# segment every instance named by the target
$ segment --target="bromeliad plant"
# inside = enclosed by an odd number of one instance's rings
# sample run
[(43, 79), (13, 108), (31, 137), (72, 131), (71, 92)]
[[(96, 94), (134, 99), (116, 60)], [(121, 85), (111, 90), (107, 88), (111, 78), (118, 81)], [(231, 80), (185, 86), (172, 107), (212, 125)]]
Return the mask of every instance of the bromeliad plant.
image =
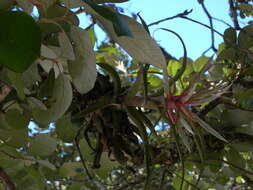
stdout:
[(207, 123), (203, 120), (195, 113), (193, 111), (194, 107), (198, 107), (214, 100), (219, 97), (223, 94), (226, 93), (230, 85), (225, 84), (221, 84), (207, 85), (210, 87), (201, 87), (197, 90), (196, 80), (194, 79), (190, 83), (188, 87), (179, 95), (173, 95), (173, 93), (169, 93), (166, 97), (167, 109), (167, 115), (173, 125), (180, 125), (184, 127), (189, 133), (194, 134), (193, 129), (193, 123), (196, 123), (210, 133), (219, 139), (226, 142), (226, 139), (225, 139)]

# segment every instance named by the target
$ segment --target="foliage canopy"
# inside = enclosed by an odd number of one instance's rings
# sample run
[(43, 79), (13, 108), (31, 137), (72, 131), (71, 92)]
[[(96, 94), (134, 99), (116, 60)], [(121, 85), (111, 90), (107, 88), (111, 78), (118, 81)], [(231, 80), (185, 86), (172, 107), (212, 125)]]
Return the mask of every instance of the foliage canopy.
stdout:
[[(251, 0), (229, 0), (229, 13), (233, 23), (222, 33), (213, 28), (214, 19), (205, 4), (204, 0), (198, 0), (209, 21), (209, 25), (190, 18), (191, 11), (187, 10), (174, 16), (149, 24), (139, 15), (126, 16), (119, 4), (128, 0), (0, 0), (0, 176), (1, 182), (0, 189), (40, 190), (45, 189), (73, 190), (86, 189), (167, 189), (183, 190), (200, 189), (251, 189), (253, 185), (253, 64), (253, 25), (251, 20), (245, 25), (240, 24), (241, 19), (250, 18), (253, 14), (253, 5)], [(210, 29), (211, 44), (208, 52), (213, 52), (213, 56), (207, 56), (206, 52), (194, 61), (187, 56), (187, 50), (181, 36), (172, 30), (160, 28), (178, 38), (183, 47), (184, 57), (175, 58), (158, 45), (149, 32), (149, 27), (174, 18), (181, 18)], [(107, 41), (97, 43), (94, 25), (100, 26), (109, 37)], [(78, 14), (84, 13), (90, 18), (90, 24), (86, 29), (80, 28)], [(223, 42), (216, 48), (214, 42), (216, 35), (223, 36)]]

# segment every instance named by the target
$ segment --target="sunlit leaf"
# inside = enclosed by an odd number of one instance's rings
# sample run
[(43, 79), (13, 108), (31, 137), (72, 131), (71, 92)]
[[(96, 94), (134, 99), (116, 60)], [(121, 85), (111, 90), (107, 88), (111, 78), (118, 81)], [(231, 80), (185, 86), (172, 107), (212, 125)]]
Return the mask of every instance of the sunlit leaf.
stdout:
[(130, 56), (140, 62), (153, 65), (154, 66), (161, 68), (163, 68), (166, 63), (166, 62), (161, 50), (157, 44), (150, 36), (146, 31), (142, 25), (131, 18), (123, 15), (118, 16), (125, 20), (133, 34), (133, 37), (121, 36), (117, 36), (117, 35), (114, 30), (113, 27), (112, 23), (96, 13), (92, 9), (88, 9), (87, 11), (92, 14), (95, 18), (97, 18), (99, 22), (103, 29), (107, 32), (111, 39), (118, 43)]
[(69, 80), (66, 76), (62, 74), (56, 80), (54, 84), (53, 94), (52, 97), (55, 101), (56, 102), (52, 103), (51, 107), (46, 110), (34, 109), (33, 111), (33, 115), (35, 120), (40, 123), (49, 123), (55, 121), (61, 117), (66, 111), (70, 105), (72, 100), (72, 88)]
[(93, 50), (91, 39), (86, 31), (78, 27), (72, 27), (71, 30), (71, 37), (75, 44), (75, 51), (77, 56), (75, 61), (71, 62), (68, 64), (69, 68), (69, 71), (76, 89), (81, 93), (85, 93), (92, 89), (94, 86), (96, 79), (97, 75), (96, 70), (96, 63), (95, 54)]
[(67, 33), (62, 32), (58, 35), (60, 36), (58, 37), (61, 50), (62, 57), (63, 57), (69, 60), (73, 60), (71, 61), (75, 60), (75, 56), (72, 45), (67, 35), (65, 34)]

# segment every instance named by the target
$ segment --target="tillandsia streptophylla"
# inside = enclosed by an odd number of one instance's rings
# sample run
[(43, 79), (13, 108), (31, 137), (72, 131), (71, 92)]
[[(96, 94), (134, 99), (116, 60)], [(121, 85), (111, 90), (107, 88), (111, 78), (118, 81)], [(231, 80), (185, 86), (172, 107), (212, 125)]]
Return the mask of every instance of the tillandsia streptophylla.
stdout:
[(197, 90), (197, 79), (200, 75), (198, 73), (198, 77), (192, 77), (194, 78), (190, 83), (188, 87), (179, 95), (173, 95), (173, 93), (169, 93), (166, 97), (167, 110), (167, 115), (173, 125), (180, 125), (184, 127), (189, 133), (194, 134), (192, 127), (193, 127), (192, 123), (196, 123), (204, 129), (219, 139), (227, 142), (225, 138), (223, 137), (207, 123), (199, 117), (196, 113), (192, 112), (192, 108), (195, 106), (199, 106), (205, 104), (203, 103), (208, 103), (214, 100), (222, 95), (227, 92), (231, 85), (224, 83), (212, 84), (207, 88), (203, 87)]

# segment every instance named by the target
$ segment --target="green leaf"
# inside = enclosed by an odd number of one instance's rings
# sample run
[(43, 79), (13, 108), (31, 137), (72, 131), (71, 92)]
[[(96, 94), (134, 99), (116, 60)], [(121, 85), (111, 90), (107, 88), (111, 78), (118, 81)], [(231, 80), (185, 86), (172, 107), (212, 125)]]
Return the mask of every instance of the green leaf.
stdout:
[(92, 42), (92, 47), (94, 47), (97, 40), (95, 32), (93, 27), (87, 30), (85, 31), (87, 31), (90, 38)]
[(62, 57), (63, 57), (69, 60), (75, 60), (75, 56), (73, 48), (71, 43), (68, 37), (65, 32), (60, 32), (58, 38), (61, 50), (61, 53)]
[(51, 105), (51, 107), (46, 110), (42, 110), (36, 107), (33, 111), (33, 115), (36, 122), (43, 124), (48, 124), (51, 122), (55, 121), (61, 117), (66, 111), (69, 107), (71, 103), (72, 99), (72, 88), (69, 80), (67, 76), (61, 74), (56, 80), (54, 84), (53, 92), (52, 97), (53, 102)]
[(178, 71), (182, 66), (182, 63), (178, 61), (174, 60), (170, 60), (168, 64), (168, 71), (169, 75), (174, 76), (175, 76)]
[(237, 41), (237, 37), (236, 30), (233, 28), (229, 28), (225, 30), (224, 35), (224, 40), (226, 47), (234, 47), (236, 45)]
[(6, 112), (6, 120), (9, 126), (17, 129), (21, 129), (27, 127), (29, 123), (30, 119), (29, 119), (28, 115), (25, 114), (20, 112), (20, 110), (16, 109), (11, 109)]
[(237, 143), (233, 143), (228, 146), (231, 146), (232, 147), (239, 152), (251, 152), (253, 151), (253, 147), (252, 143), (246, 142), (239, 142)]
[(30, 65), (34, 63), (35, 59), (40, 56), (41, 36), (40, 29), (38, 25), (37, 25), (32, 17), (23, 12), (18, 11), (14, 12), (8, 12), (2, 11), (0, 14), (0, 21), (1, 25), (0, 36), (0, 64), (6, 67), (15, 72), (24, 72)]
[(240, 31), (238, 38), (238, 43), (239, 47), (244, 49), (248, 49), (252, 47), (253, 47), (253, 25), (249, 25), (245, 27)]
[(36, 156), (48, 156), (52, 154), (56, 149), (57, 145), (57, 141), (53, 138), (48, 135), (44, 134), (40, 134), (31, 139), (29, 144), (28, 151), (31, 155)]
[(242, 156), (239, 153), (239, 152), (234, 149), (231, 148), (226, 154), (227, 161), (232, 164), (231, 166), (230, 164), (231, 169), (233, 169), (233, 170), (238, 172), (238, 174), (239, 176), (242, 171), (233, 167), (233, 165), (239, 167), (242, 168), (244, 168), (246, 163)]
[(79, 162), (65, 162), (61, 167), (59, 171), (59, 173), (61, 177), (72, 177), (76, 176), (80, 174), (80, 171), (84, 170), (83, 169), (82, 164)]
[(18, 95), (20, 99), (24, 100), (25, 98), (24, 87), (25, 89), (24, 83), (22, 78), (22, 74), (20, 73), (16, 73), (10, 70), (7, 71), (8, 77), (12, 85), (15, 89), (16, 90)]
[(25, 87), (29, 87), (36, 83), (36, 82), (41, 81), (41, 76), (39, 74), (38, 68), (38, 64), (36, 63), (32, 65), (22, 74), (22, 80), (24, 84)]
[(110, 22), (113, 26), (113, 28), (119, 38), (121, 36), (133, 37), (133, 35), (132, 31), (129, 27), (124, 17), (122, 17), (119, 13), (115, 12), (107, 7), (105, 6), (99, 6), (92, 1), (88, 0), (84, 0), (84, 2), (88, 4), (94, 11), (100, 15), (105, 19), (107, 19), (107, 21), (112, 21)]
[(10, 10), (15, 3), (15, 1), (13, 0), (1, 0), (0, 3), (0, 11), (6, 10), (4, 11), (9, 10)]
[(69, 116), (64, 116), (57, 121), (56, 124), (56, 133), (58, 137), (59, 138), (65, 142), (72, 142), (74, 139), (76, 135), (76, 128), (74, 128), (73, 124), (72, 124), (70, 116), (68, 115)]
[(199, 57), (198, 59), (192, 63), (193, 67), (195, 72), (200, 72), (204, 66), (208, 63), (209, 59), (209, 57), (203, 56)]
[(114, 167), (119, 166), (119, 164), (118, 163), (114, 161), (114, 162), (109, 159), (106, 153), (103, 153), (101, 157), (100, 163), (101, 165), (101, 167), (97, 169), (92, 170), (95, 171), (98, 176), (104, 180), (107, 178), (112, 171)]
[(31, 14), (31, 13), (33, 10), (33, 5), (30, 1), (22, 0), (16, 0), (18, 6), (20, 6), (27, 14)]
[(13, 147), (19, 148), (25, 144), (27, 140), (28, 136), (28, 131), (26, 127), (25, 129), (21, 129), (15, 130), (17, 129), (5, 130), (0, 130), (0, 139), (5, 142), (5, 144), (10, 146)]
[(228, 111), (223, 113), (222, 116), (223, 120), (224, 118), (224, 123), (226, 123), (228, 125), (239, 127), (246, 124), (250, 124), (251, 121), (252, 123), (253, 117), (252, 112), (245, 111), (237, 109), (233, 109), (235, 110), (228, 110)]
[(99, 23), (109, 36), (112, 40), (119, 44), (132, 58), (142, 63), (149, 64), (150, 64), (157, 67), (162, 68), (166, 65), (166, 62), (162, 52), (160, 48), (157, 44), (150, 36), (142, 25), (136, 21), (134, 19), (124, 15), (119, 14), (119, 18), (120, 17), (125, 20), (133, 34), (133, 37), (123, 36), (117, 36), (117, 35), (114, 30), (113, 25), (113, 24), (102, 16), (98, 14), (93, 10), (87, 6), (86, 11), (91, 14), (97, 19), (98, 19)]
[(84, 30), (78, 27), (74, 26), (71, 29), (71, 37), (75, 45), (76, 60), (72, 62), (71, 60), (68, 65), (69, 71), (73, 81), (73, 83), (76, 88), (79, 92), (83, 94), (86, 93), (91, 90), (94, 86), (96, 79), (97, 75), (96, 70), (96, 61), (95, 54), (93, 50), (92, 43), (88, 33)]
[(56, 170), (56, 168), (53, 164), (46, 160), (37, 160), (37, 161), (39, 164), (52, 170)]
[(234, 48), (227, 48), (225, 49), (219, 53), (218, 58), (217, 56), (217, 61), (224, 60), (228, 60), (235, 61), (237, 57), (237, 50)]
[(85, 139), (81, 139), (79, 143), (82, 155), (83, 155), (85, 160), (91, 162), (93, 161), (94, 157), (95, 153), (94, 155), (94, 152), (89, 146), (86, 140)]

